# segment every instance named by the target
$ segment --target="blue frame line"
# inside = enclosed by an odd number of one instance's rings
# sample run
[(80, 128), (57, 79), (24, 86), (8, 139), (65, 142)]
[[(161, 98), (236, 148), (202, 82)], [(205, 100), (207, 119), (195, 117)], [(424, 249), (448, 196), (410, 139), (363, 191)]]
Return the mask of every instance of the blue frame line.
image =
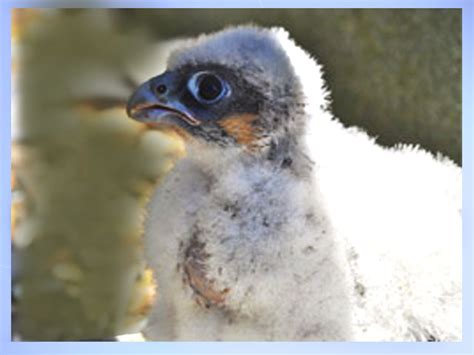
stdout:
[[(474, 254), (472, 240), (473, 234), (472, 219), (474, 215), (473, 210), (473, 130), (474, 126), (473, 111), (473, 45), (474, 33), (473, 26), (474, 18), (472, 1), (468, 0), (328, 0), (320, 1), (298, 0), (231, 0), (227, 1), (207, 0), (183, 0), (178, 3), (174, 0), (161, 1), (157, 0), (62, 0), (6, 0), (0, 2), (0, 44), (1, 48), (0, 67), (2, 80), (0, 84), (0, 105), (4, 119), (0, 120), (0, 233), (0, 289), (0, 354), (111, 354), (192, 353), (200, 354), (205, 353), (306, 353), (333, 354), (343, 353), (366, 354), (384, 353), (393, 354), (401, 353), (414, 354), (426, 353), (473, 354), (473, 348), (473, 317), (472, 298), (473, 265), (472, 258)], [(463, 140), (463, 318), (463, 341), (458, 343), (364, 343), (271, 342), (249, 342), (227, 343), (201, 342), (159, 342), (137, 343), (87, 342), (12, 342), (10, 338), (11, 301), (10, 296), (11, 266), (10, 231), (10, 121), (11, 63), (10, 30), (11, 8), (39, 7), (50, 8), (59, 7), (122, 8), (249, 8), (404, 8), (461, 8), (463, 16), (462, 28), (463, 44), (462, 88), (463, 96), (462, 106), (463, 110), (462, 134)]]

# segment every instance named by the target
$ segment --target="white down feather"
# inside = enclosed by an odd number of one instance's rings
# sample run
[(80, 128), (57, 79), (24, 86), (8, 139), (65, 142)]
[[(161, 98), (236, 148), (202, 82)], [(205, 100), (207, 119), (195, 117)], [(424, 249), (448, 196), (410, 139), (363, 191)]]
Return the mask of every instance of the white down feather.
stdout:
[[(311, 118), (306, 141), (317, 167), (314, 178), (322, 193), (335, 231), (344, 238), (355, 291), (352, 297), (352, 310), (354, 336), (355, 340), (426, 340), (427, 334), (443, 340), (457, 340), (461, 339), (462, 193), (461, 169), (447, 158), (433, 155), (416, 146), (401, 145), (387, 149), (376, 144), (375, 140), (356, 127), (346, 128), (325, 109), (327, 96), (320, 65), (292, 41), (284, 30), (276, 29), (277, 35), (290, 58), (307, 96), (307, 109)], [(365, 297), (360, 297), (359, 292), (363, 292)]]
[[(461, 238), (462, 234), (461, 205), (462, 186), (461, 169), (448, 159), (434, 156), (418, 147), (404, 146), (385, 148), (376, 144), (373, 138), (357, 128), (345, 128), (327, 109), (327, 93), (318, 63), (294, 43), (283, 29), (272, 29), (274, 36), (287, 53), (307, 97), (306, 110), (311, 118), (306, 139), (315, 168), (312, 184), (297, 183), (289, 177), (266, 177), (274, 187), (276, 204), (261, 208), (273, 208), (276, 218), (286, 217), (284, 208), (295, 202), (292, 217), (288, 219), (288, 231), (302, 236), (299, 240), (293, 239), (286, 249), (295, 250), (311, 239), (297, 219), (306, 211), (299, 211), (299, 203), (315, 204), (316, 211), (324, 211), (320, 229), (329, 231), (319, 248), (324, 252), (325, 247), (332, 262), (320, 264), (319, 275), (337, 275), (319, 278), (316, 283), (304, 286), (293, 283), (295, 274), (307, 275), (317, 261), (304, 262), (297, 259), (283, 259), (284, 269), (276, 271), (271, 285), (266, 277), (256, 274), (253, 279), (246, 279), (242, 284), (254, 283), (260, 292), (256, 296), (260, 303), (273, 309), (275, 314), (269, 315), (253, 304), (239, 304), (239, 311), (251, 315), (232, 323), (220, 309), (201, 310), (192, 300), (190, 291), (185, 291), (174, 267), (180, 242), (187, 233), (189, 217), (208, 220), (210, 236), (222, 230), (232, 236), (232, 228), (216, 210), (200, 211), (201, 207), (215, 204), (219, 196), (242, 196), (250, 184), (267, 173), (264, 165), (254, 171), (234, 156), (235, 152), (217, 152), (210, 149), (192, 152), (200, 147), (190, 147), (189, 158), (182, 160), (157, 190), (149, 209), (146, 237), (146, 254), (159, 279), (158, 300), (145, 333), (152, 339), (225, 340), (308, 339), (304, 331), (295, 329), (310, 323), (313, 318), (338, 319), (334, 327), (330, 326), (314, 340), (331, 339), (367, 341), (404, 340), (461, 340)], [(312, 298), (315, 286), (330, 298), (342, 290), (348, 294), (321, 309), (319, 299)], [(197, 172), (205, 170), (219, 174), (219, 185), (212, 196), (205, 189), (206, 179)], [(282, 244), (273, 244), (261, 249), (271, 255), (282, 249)], [(234, 292), (236, 299), (246, 288), (236, 286)], [(301, 312), (296, 316), (291, 316), (291, 307), (297, 307)], [(246, 255), (241, 255), (239, 262), (246, 266)], [(296, 287), (299, 291), (300, 299), (292, 297)], [(259, 201), (246, 201), (257, 206)], [(234, 276), (229, 270), (229, 280)]]

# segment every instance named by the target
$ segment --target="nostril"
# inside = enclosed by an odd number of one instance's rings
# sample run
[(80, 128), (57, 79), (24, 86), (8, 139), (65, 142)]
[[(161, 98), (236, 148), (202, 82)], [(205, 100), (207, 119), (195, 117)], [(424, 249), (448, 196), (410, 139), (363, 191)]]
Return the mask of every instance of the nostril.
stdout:
[(157, 85), (155, 89), (158, 94), (162, 95), (166, 93), (167, 91), (167, 87), (163, 84)]

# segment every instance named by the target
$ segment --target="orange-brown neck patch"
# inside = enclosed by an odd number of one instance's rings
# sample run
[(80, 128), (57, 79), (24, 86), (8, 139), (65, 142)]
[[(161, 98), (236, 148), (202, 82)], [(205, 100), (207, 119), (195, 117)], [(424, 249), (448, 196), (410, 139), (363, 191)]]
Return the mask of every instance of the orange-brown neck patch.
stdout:
[(253, 124), (258, 115), (252, 114), (241, 114), (239, 115), (233, 115), (229, 117), (222, 119), (218, 123), (225, 131), (228, 135), (234, 138), (239, 144), (243, 145), (252, 150), (255, 148), (255, 144), (257, 139), (257, 132)]

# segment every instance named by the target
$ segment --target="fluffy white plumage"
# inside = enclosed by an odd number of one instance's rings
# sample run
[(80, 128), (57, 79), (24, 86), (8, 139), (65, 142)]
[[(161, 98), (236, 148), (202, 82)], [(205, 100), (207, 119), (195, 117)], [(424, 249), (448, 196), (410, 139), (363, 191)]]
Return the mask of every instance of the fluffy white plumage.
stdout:
[[(221, 149), (197, 141), (189, 143), (187, 157), (181, 160), (158, 188), (150, 205), (146, 231), (146, 254), (158, 280), (158, 298), (145, 332), (148, 339), (212, 340), (459, 340), (461, 336), (461, 169), (447, 159), (436, 157), (416, 147), (402, 146), (388, 149), (377, 145), (372, 138), (357, 128), (344, 128), (327, 109), (327, 93), (318, 64), (280, 29), (267, 30), (243, 27), (231, 29), (186, 43), (170, 58), (169, 67), (182, 63), (196, 63), (209, 58), (232, 61), (242, 57), (233, 52), (232, 41), (251, 36), (268, 38), (269, 52), (284, 50), (306, 96), (305, 112), (310, 118), (304, 136), (304, 149), (315, 164), (310, 176), (299, 176), (283, 170), (277, 173), (267, 160), (258, 161), (238, 148)], [(189, 244), (198, 241), (198, 253), (205, 253), (206, 280), (224, 299), (205, 307), (192, 287), (183, 280), (183, 265)], [(282, 64), (277, 57), (269, 60), (275, 67)]]

